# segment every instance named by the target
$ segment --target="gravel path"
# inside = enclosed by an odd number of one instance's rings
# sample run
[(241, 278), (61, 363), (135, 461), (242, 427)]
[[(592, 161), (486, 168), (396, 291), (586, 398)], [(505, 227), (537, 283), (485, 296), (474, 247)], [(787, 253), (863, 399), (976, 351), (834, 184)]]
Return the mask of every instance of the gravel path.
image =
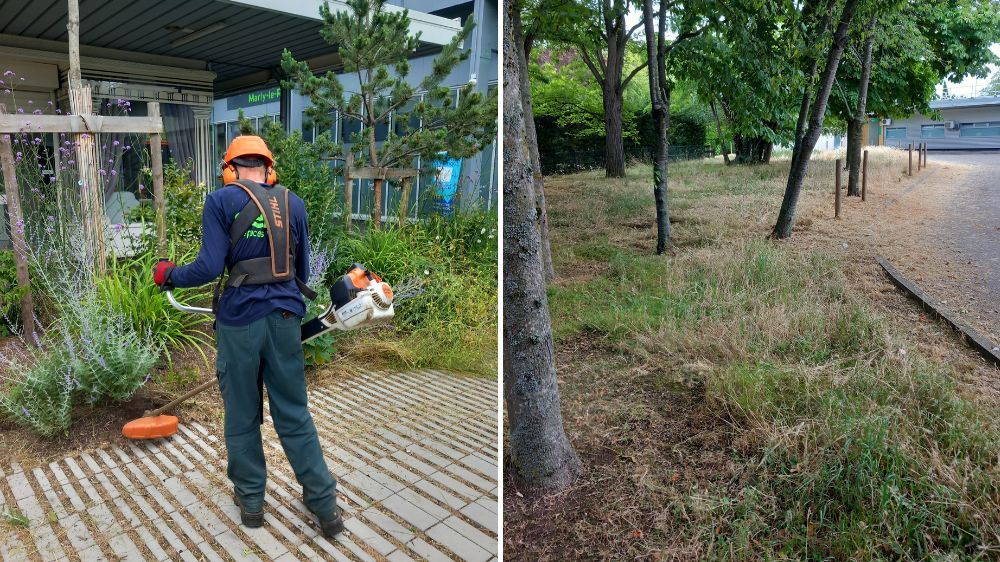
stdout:
[[(909, 268), (921, 286), (949, 308), (995, 341), (1000, 341), (1000, 152), (956, 153), (929, 153), (929, 168), (906, 189), (900, 200), (903, 206), (915, 210), (910, 224), (897, 225), (901, 245), (910, 250), (909, 256), (902, 258), (904, 268)], [(936, 210), (927, 216), (916, 211), (922, 205)]]
[(268, 415), (264, 428), (265, 451), (270, 465), (264, 527), (257, 529), (242, 528), (226, 475), (223, 439), (197, 423), (184, 424), (172, 438), (85, 451), (45, 466), (28, 468), (0, 463), (0, 560), (387, 560), (494, 560), (498, 550), (497, 380), (426, 371), (402, 373), (362, 373), (309, 389), (311, 408), (330, 467), (338, 479), (339, 503), (344, 510), (346, 531), (331, 542), (322, 537), (300, 499), (301, 491), (283, 455)]

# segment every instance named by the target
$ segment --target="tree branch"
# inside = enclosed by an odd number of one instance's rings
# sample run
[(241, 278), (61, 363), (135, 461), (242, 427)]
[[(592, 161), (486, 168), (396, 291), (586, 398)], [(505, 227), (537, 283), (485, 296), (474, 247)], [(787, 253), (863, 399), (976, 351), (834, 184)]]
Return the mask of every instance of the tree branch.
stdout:
[(590, 57), (585, 48), (579, 46), (581, 57), (585, 63), (591, 71), (595, 78), (599, 82), (603, 84), (604, 78), (602, 73), (593, 62)]
[(648, 61), (644, 61), (644, 62), (631, 71), (629, 75), (622, 81), (621, 85), (621, 89), (624, 90), (635, 75), (648, 65)]

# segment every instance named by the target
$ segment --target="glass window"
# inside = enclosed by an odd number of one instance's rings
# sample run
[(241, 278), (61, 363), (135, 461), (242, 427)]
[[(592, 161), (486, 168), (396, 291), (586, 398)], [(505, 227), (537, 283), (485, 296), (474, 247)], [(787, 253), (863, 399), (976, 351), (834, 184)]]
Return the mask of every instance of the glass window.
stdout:
[(960, 128), (960, 137), (1000, 137), (1000, 122), (978, 122), (976, 123), (961, 123)]
[(935, 124), (933, 125), (921, 125), (921, 138), (944, 138), (944, 124)]
[(362, 131), (362, 124), (360, 120), (344, 117), (340, 120), (341, 133), (340, 137), (342, 143), (351, 143), (352, 141), (351, 137), (353, 133)]
[(886, 139), (905, 139), (907, 135), (906, 134), (906, 127), (896, 127), (894, 128), (887, 128), (885, 136)]
[(422, 99), (422, 95), (416, 95), (400, 108), (393, 116), (393, 127), (395, 136), (403, 136), (412, 131), (418, 130), (421, 125), (420, 119), (412, 112), (417, 103)]

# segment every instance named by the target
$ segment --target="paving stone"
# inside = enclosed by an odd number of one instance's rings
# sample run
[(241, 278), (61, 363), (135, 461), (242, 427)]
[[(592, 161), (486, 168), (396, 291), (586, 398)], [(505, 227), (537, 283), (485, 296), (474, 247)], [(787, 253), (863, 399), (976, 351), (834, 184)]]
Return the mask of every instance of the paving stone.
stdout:
[(102, 468), (97, 462), (90, 454), (86, 452), (82, 452), (80, 455), (84, 462), (95, 474), (102, 472)]
[(345, 529), (351, 533), (351, 538), (357, 542), (365, 543), (383, 556), (393, 551), (396, 547), (377, 532), (362, 522), (357, 517), (353, 517), (344, 521)]
[(116, 467), (117, 465), (112, 457), (108, 453), (108, 452), (103, 449), (97, 449), (96, 454), (103, 460), (105, 465), (112, 468)]
[(28, 479), (25, 473), (21, 472), (15, 472), (6, 477), (13, 496), (16, 501), (32, 496), (34, 493), (31, 487)]
[(389, 534), (396, 540), (404, 544), (412, 540), (416, 537), (414, 528), (407, 524), (400, 523), (375, 508), (369, 508), (361, 514), (379, 528)]
[(119, 560), (141, 562), (143, 559), (137, 547), (131, 539), (126, 534), (119, 534), (107, 540), (109, 545)]
[(421, 480), (413, 484), (415, 487), (431, 498), (444, 504), (453, 509), (459, 509), (465, 506), (467, 501), (461, 499), (454, 495), (447, 492), (435, 484), (427, 480)]
[(496, 465), (486, 460), (479, 454), (473, 453), (462, 458), (461, 462), (479, 472), (490, 477), (495, 481), (497, 481), (499, 477), (499, 470)]
[(437, 519), (405, 499), (397, 495), (393, 495), (383, 501), (382, 506), (391, 511), (404, 520), (423, 531), (429, 528), (439, 521)]
[(491, 553), (464, 536), (446, 524), (442, 522), (427, 530), (427, 535), (435, 541), (449, 549), (459, 557), (464, 560), (472, 562), (485, 562), (491, 557)]
[(451, 558), (420, 538), (417, 538), (407, 544), (410, 549), (420, 555), (422, 559), (431, 562), (451, 562)]
[(377, 461), (377, 464), (386, 470), (392, 476), (403, 481), (408, 484), (412, 484), (420, 480), (421, 477), (406, 469), (390, 458), (382, 458)]
[(75, 460), (71, 457), (64, 459), (64, 461), (75, 478), (80, 479), (87, 477)]
[(447, 472), (472, 486), (481, 493), (485, 494), (496, 484), (496, 480), (491, 481), (483, 478), (477, 475), (471, 471), (456, 463), (444, 468)]
[(147, 547), (152, 555), (153, 558), (159, 561), (169, 560), (170, 556), (165, 552), (150, 532), (144, 527), (140, 527), (136, 530), (143, 542)]
[(390, 496), (393, 492), (388, 488), (380, 484), (359, 471), (353, 471), (342, 476), (341, 480), (345, 483), (359, 490), (376, 501), (381, 501)]
[(463, 484), (443, 471), (439, 471), (430, 475), (429, 478), (441, 484), (449, 490), (470, 500), (475, 500), (486, 492), (484, 491), (477, 491)]
[(440, 520), (450, 515), (449, 511), (439, 506), (424, 496), (411, 489), (408, 488), (401, 491), (397, 494), (427, 513), (432, 516)]
[(183, 484), (177, 477), (172, 477), (163, 481), (164, 486), (170, 491), (177, 500), (181, 507), (188, 507), (197, 501), (197, 499)]
[(483, 497), (476, 500), (476, 502), (490, 511), (495, 514), (499, 513), (499, 509), (498, 502)]
[(494, 533), (498, 533), (498, 515), (495, 511), (491, 511), (478, 503), (474, 502), (467, 505), (460, 510), (461, 513), (475, 522), (482, 527), (490, 530)]
[(103, 553), (99, 546), (95, 545), (77, 552), (77, 554), (83, 562), (91, 562), (106, 561), (107, 559)]
[(417, 459), (406, 451), (398, 451), (392, 454), (392, 457), (400, 461), (410, 468), (424, 475), (429, 475), (437, 472), (437, 469)]
[(458, 517), (454, 515), (444, 520), (444, 523), (461, 534), (466, 538), (473, 541), (479, 546), (487, 550), (492, 554), (496, 555), (498, 552), (498, 540), (488, 536), (484, 533)]
[(387, 556), (387, 560), (391, 562), (408, 562), (406, 561), (414, 562), (410, 556), (399, 550), (396, 550)]
[(85, 511), (86, 507), (83, 501), (77, 494), (74, 488), (71, 484), (69, 480), (56, 463), (51, 463), (49, 466), (67, 497), (69, 497), (72, 507), (77, 511)]

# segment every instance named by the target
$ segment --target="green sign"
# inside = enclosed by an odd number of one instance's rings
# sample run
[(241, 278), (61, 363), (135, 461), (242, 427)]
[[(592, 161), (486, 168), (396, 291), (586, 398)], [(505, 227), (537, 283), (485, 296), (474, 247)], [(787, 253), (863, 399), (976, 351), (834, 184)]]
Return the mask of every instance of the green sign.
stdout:
[(260, 105), (279, 101), (280, 97), (280, 88), (275, 88), (271, 89), (258, 91), (227, 97), (227, 110), (234, 110), (251, 106)]

